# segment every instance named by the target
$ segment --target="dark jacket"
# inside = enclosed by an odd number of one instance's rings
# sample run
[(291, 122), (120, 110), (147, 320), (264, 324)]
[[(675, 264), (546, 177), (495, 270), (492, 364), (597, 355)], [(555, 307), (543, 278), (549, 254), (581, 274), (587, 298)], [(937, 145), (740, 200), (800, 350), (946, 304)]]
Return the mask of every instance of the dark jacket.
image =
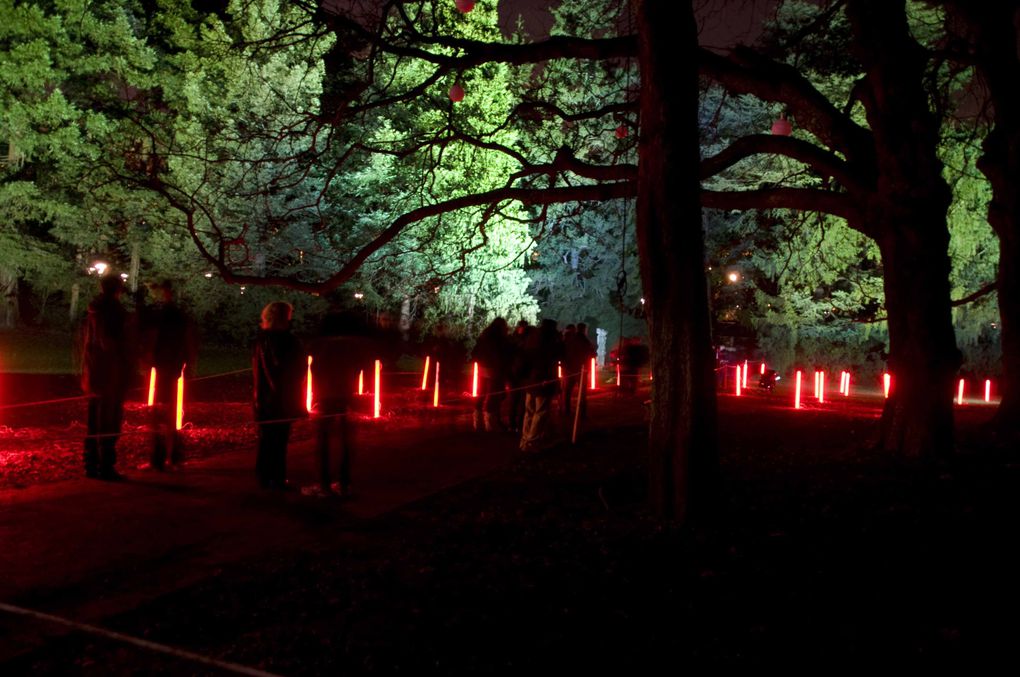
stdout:
[(375, 358), (373, 354), (373, 343), (367, 336), (341, 335), (318, 338), (310, 343), (309, 352), (312, 357), (313, 393), (313, 410), (321, 414), (340, 413), (347, 409), (356, 391), (358, 375), (364, 369), (366, 384), (372, 379)]
[(543, 321), (539, 327), (530, 329), (524, 343), (524, 353), (526, 364), (525, 384), (535, 386), (532, 391), (538, 393), (549, 395), (556, 393), (559, 387), (557, 375), (557, 365), (563, 358), (564, 350), (562, 341), (554, 322)]
[(579, 333), (574, 333), (565, 338), (564, 352), (565, 351), (564, 365), (565, 372), (572, 375), (580, 372), (582, 367), (586, 367), (591, 358), (596, 356), (596, 349), (586, 335)]
[(481, 370), (486, 377), (502, 382), (507, 379), (513, 352), (513, 348), (508, 336), (495, 329), (488, 328), (479, 335), (472, 352), (472, 360), (478, 362)]
[(141, 319), (141, 331), (145, 365), (164, 371), (179, 373), (186, 364), (193, 370), (196, 353), (195, 335), (192, 323), (185, 313), (174, 303), (154, 305), (146, 309)]
[(259, 330), (256, 338), (253, 353), (254, 399), (255, 417), (258, 421), (297, 418), (306, 415), (304, 385), (307, 361), (305, 352), (297, 338), (288, 330)]
[(82, 353), (82, 387), (85, 394), (107, 396), (123, 396), (130, 384), (134, 369), (133, 347), (129, 337), (128, 314), (118, 299), (101, 293), (89, 305), (83, 330)]

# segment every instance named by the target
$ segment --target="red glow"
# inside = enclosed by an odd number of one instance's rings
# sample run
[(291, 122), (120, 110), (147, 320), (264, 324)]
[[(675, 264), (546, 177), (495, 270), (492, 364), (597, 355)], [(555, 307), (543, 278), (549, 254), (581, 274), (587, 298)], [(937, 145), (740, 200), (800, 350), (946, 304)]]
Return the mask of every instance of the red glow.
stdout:
[(616, 383), (617, 387), (621, 387), (621, 369), (619, 364), (617, 364), (616, 369)]
[(433, 404), (435, 408), (439, 408), (440, 388), (440, 382), (439, 378), (440, 368), (440, 364), (437, 360), (436, 367), (436, 372), (434, 389)]
[(465, 91), (461, 85), (458, 83), (453, 85), (450, 89), (448, 93), (450, 100), (454, 102), (459, 102), (463, 100), (465, 96)]
[(455, 0), (455, 5), (458, 10), (463, 13), (467, 13), (473, 10), (475, 4), (475, 0)]
[(818, 374), (818, 400), (820, 403), (824, 403), (825, 383), (825, 372), (821, 370)]
[(364, 370), (360, 370), (358, 378), (358, 386), (357, 395), (364, 395)]
[(735, 391), (735, 396), (741, 396), (742, 388), (741, 384), (742, 380), (741, 376), (742, 376), (741, 366), (737, 364), (736, 368)]
[(891, 387), (891, 374), (887, 373), (884, 373), (883, 376), (884, 394), (885, 398), (888, 398), (890, 393)]
[(557, 368), (557, 372), (558, 378), (562, 378), (563, 377), (562, 370), (562, 364), (558, 361)]
[(175, 425), (177, 430), (181, 429), (183, 425), (183, 412), (184, 390), (184, 370), (182, 366), (182, 370), (177, 382), (176, 415)]
[(960, 379), (958, 383), (957, 404), (962, 406), (963, 402), (964, 388), (965, 383), (964, 379)]
[(313, 357), (310, 354), (307, 359), (306, 392), (306, 411), (310, 413), (312, 411), (313, 399), (313, 383), (311, 366), (312, 366)]
[(472, 386), (472, 398), (477, 398), (478, 394), (478, 389), (479, 367), (478, 363), (474, 361), (473, 365)]
[(430, 356), (426, 356), (423, 372), (421, 386), (421, 390), (427, 390), (427, 382), (430, 365)]
[(760, 374), (764, 376), (766, 369), (766, 363), (763, 361), (760, 366)]
[(986, 403), (990, 402), (991, 384), (991, 380), (985, 380), (985, 389), (984, 400)]
[(802, 373), (799, 369), (796, 373), (795, 394), (795, 409), (801, 409), (801, 395), (802, 377)]
[(591, 372), (590, 385), (590, 389), (594, 391), (597, 387), (597, 383), (596, 376), (597, 371), (596, 358), (592, 357), (591, 359), (590, 374)]
[[(381, 369), (382, 367), (380, 359), (375, 361), (374, 397), (373, 418), (381, 418)], [(438, 373), (438, 363), (437, 365), (437, 375)]]
[(748, 361), (745, 360), (743, 367), (742, 376), (742, 386), (745, 390), (747, 387), (748, 362)]
[(150, 375), (148, 391), (147, 406), (152, 407), (154, 404), (154, 400), (156, 380), (156, 370), (154, 366), (150, 370)]

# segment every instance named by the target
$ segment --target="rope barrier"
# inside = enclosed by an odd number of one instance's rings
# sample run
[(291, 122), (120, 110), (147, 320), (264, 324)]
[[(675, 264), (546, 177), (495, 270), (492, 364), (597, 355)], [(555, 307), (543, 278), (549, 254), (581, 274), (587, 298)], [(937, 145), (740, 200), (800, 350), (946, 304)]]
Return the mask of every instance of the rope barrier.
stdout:
[(19, 616), (26, 617), (73, 629), (77, 631), (131, 645), (158, 653), (209, 666), (233, 673), (255, 677), (277, 677), (275, 674), (235, 663), (220, 660), (174, 647), (114, 631), (98, 626), (80, 622), (58, 616), (0, 602), (0, 611)]

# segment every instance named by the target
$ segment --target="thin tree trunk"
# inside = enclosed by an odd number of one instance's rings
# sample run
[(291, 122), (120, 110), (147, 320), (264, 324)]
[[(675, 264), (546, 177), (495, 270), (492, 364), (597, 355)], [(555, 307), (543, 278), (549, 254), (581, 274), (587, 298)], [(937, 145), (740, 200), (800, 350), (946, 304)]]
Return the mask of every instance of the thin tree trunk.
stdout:
[(691, 2), (667, 3), (654, 0), (638, 0), (641, 83), (637, 233), (652, 354), (653, 387), (649, 440), (650, 494), (653, 505), (662, 517), (683, 522), (709, 520), (717, 508), (719, 485), (715, 390), (699, 191), (697, 36)]
[(0, 311), (0, 326), (7, 328), (12, 328), (16, 326), (19, 317), (18, 296), (18, 279), (16, 271), (4, 268), (6, 269), (0, 269), (0, 303), (2, 303), (2, 311)]

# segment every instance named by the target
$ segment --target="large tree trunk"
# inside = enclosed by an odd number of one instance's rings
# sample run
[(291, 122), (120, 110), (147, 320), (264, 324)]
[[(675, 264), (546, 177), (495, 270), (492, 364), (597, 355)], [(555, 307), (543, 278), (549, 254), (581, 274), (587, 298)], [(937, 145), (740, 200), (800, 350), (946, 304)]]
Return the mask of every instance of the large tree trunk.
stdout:
[(1020, 9), (1017, 2), (969, 2), (953, 2), (956, 15), (969, 29), (976, 65), (991, 100), (994, 127), (985, 140), (979, 167), (988, 179), (993, 190), (987, 219), (999, 238), (998, 299), (1001, 325), (1002, 372), (1001, 385), (1002, 399), (996, 419), (999, 425), (1016, 431), (1020, 429), (1020, 101), (1015, 94), (1020, 78), (1020, 58), (1016, 23)]
[(697, 114), (697, 37), (691, 2), (667, 3), (655, 0), (638, 0), (641, 82), (637, 234), (652, 353), (653, 386), (649, 439), (651, 500), (661, 516), (679, 521), (700, 521), (710, 517), (717, 507), (719, 484), (715, 390), (699, 196), (699, 156)]
[(864, 209), (864, 217), (876, 236), (883, 257), (884, 283), (890, 340), (890, 365), (895, 385), (883, 416), (881, 446), (911, 457), (948, 454), (953, 448), (952, 382), (960, 360), (952, 327), (950, 299), (947, 214), (951, 198), (937, 154), (940, 121), (931, 113), (924, 85), (927, 55), (912, 37), (906, 23), (904, 0), (850, 0), (846, 8), (853, 28), (853, 43), (866, 72), (862, 96), (874, 138), (878, 170), (875, 190)]

